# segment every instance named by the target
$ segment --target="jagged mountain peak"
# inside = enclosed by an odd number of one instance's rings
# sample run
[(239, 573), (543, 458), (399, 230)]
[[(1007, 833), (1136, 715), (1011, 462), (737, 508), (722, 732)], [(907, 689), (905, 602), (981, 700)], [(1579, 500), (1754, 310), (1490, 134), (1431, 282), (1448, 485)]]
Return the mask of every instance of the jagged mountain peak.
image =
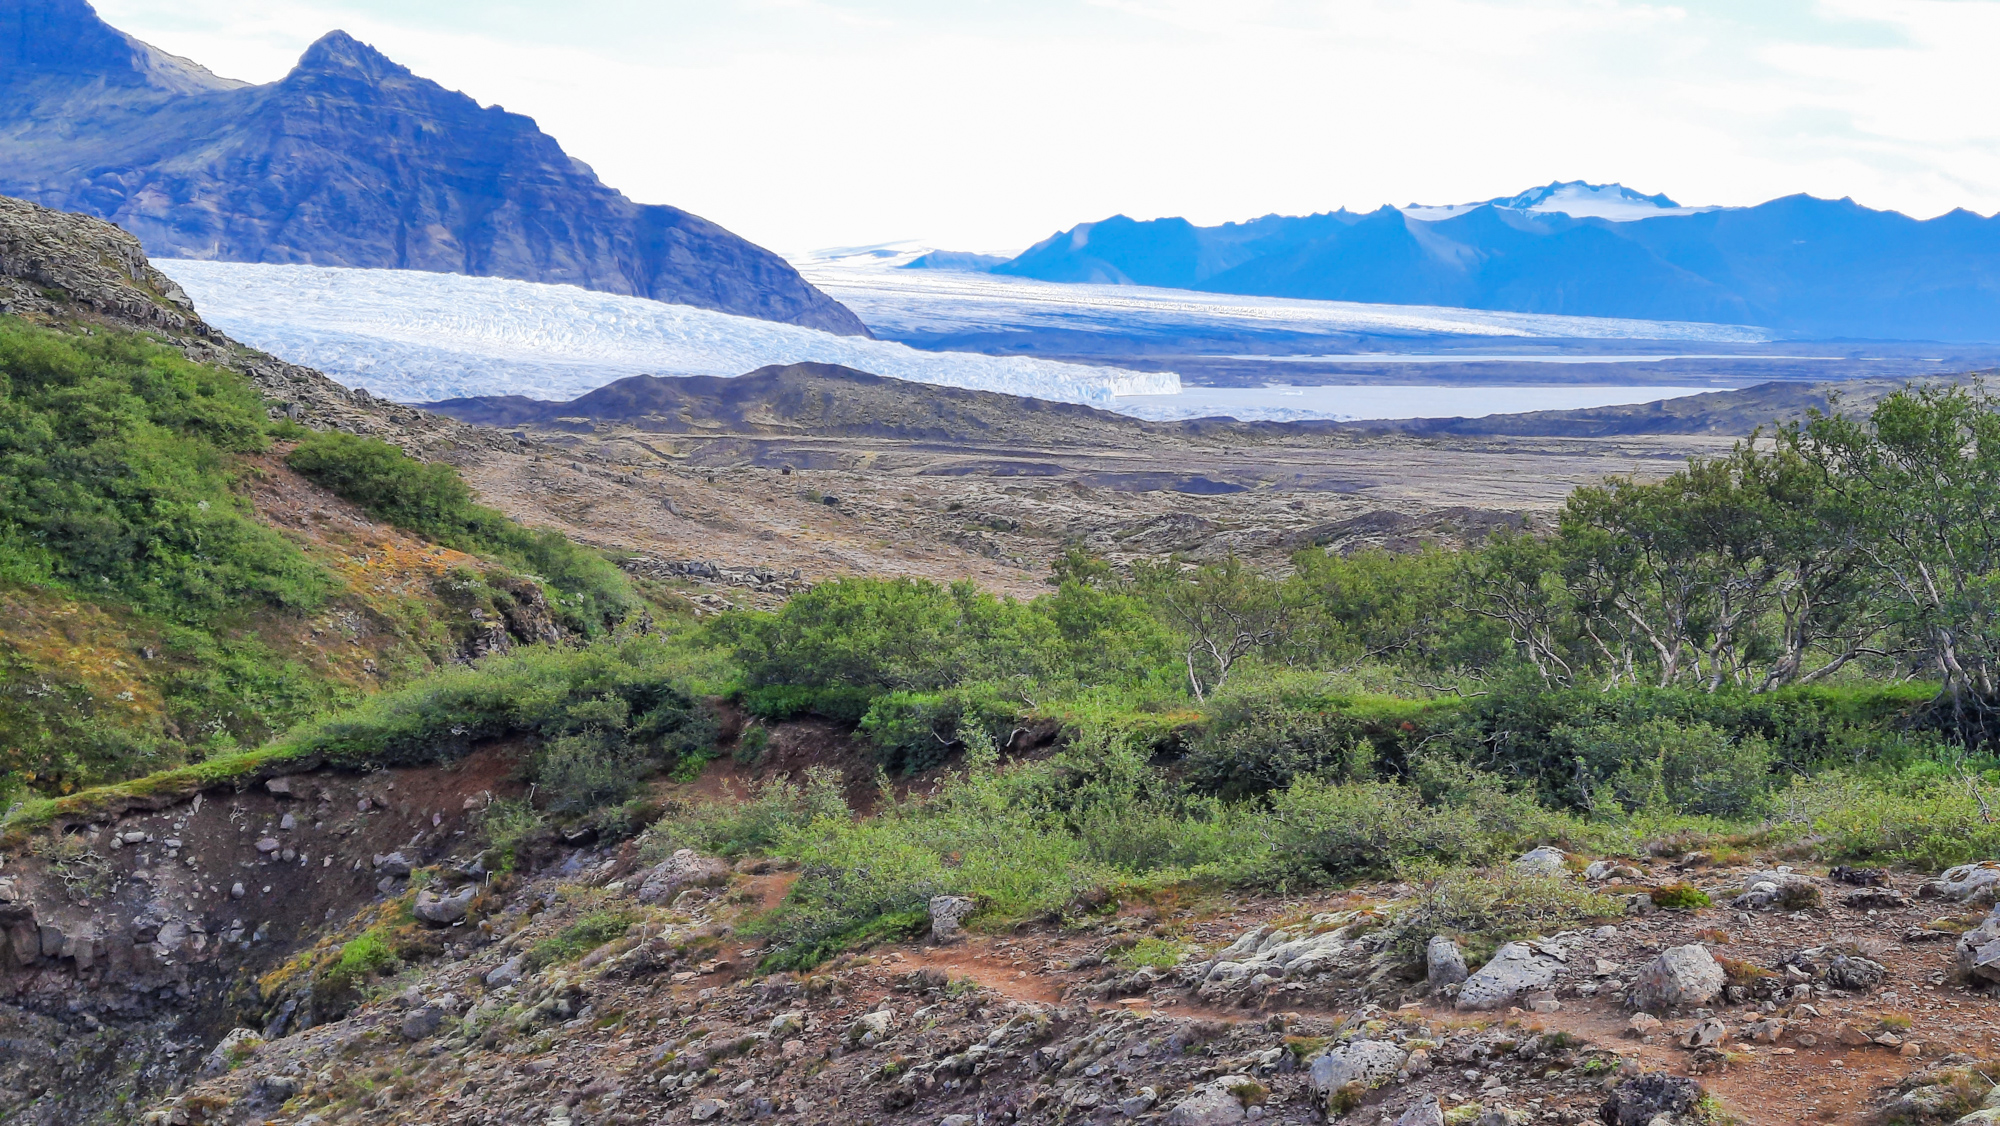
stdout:
[(345, 73), (373, 82), (394, 78), (408, 79), (415, 76), (409, 69), (395, 62), (373, 46), (355, 38), (342, 29), (328, 32), (310, 45), (300, 58), (293, 73)]
[(199, 64), (149, 45), (106, 24), (87, 0), (10, 0), (0, 7), (0, 86), (54, 78), (101, 82), (108, 86), (150, 88), (166, 94), (189, 94), (241, 88), (248, 84), (218, 76)]

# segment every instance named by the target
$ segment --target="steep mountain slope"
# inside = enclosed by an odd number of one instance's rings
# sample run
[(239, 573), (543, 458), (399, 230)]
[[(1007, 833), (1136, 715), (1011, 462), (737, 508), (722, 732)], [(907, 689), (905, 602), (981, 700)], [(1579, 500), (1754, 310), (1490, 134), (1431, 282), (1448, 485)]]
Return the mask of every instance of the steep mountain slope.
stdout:
[(1346, 213), (1199, 228), (1177, 218), (1136, 222), (1121, 216), (1061, 232), (991, 272), (1056, 281), (1157, 285), (1257, 296), (1452, 306), (1507, 311), (1760, 325), (1799, 338), (1925, 339), (1971, 341), (2000, 339), (2000, 220), (1959, 211), (1927, 220), (1799, 194), (1747, 208), (1681, 209), (1670, 200), (1585, 185), (1560, 184), (1474, 206), (1383, 208), (1363, 216)]
[(0, 192), (117, 221), (157, 256), (413, 269), (563, 283), (858, 335), (868, 331), (852, 313), (804, 281), (779, 257), (679, 208), (635, 203), (606, 185), (527, 118), (446, 90), (338, 30), (313, 43), (285, 79), (260, 87), (231, 82), (105, 26), (84, 0), (22, 0), (0, 13)]

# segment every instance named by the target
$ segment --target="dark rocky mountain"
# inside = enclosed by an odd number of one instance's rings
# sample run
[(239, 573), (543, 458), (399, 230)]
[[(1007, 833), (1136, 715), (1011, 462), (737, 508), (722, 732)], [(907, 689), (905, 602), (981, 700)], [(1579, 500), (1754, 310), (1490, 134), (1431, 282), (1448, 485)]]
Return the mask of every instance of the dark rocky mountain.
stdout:
[(898, 380), (832, 364), (771, 365), (737, 377), (640, 375), (623, 378), (568, 402), (547, 402), (516, 395), (468, 398), (425, 404), (421, 409), (476, 425), (500, 427), (619, 423), (656, 433), (843, 436), (928, 441), (1003, 441), (1031, 436), (1080, 444), (1125, 444), (1146, 433), (1179, 433), (1178, 424), (1147, 423), (1087, 406)]
[(809, 284), (783, 259), (699, 217), (671, 206), (638, 204), (606, 185), (526, 117), (442, 88), (340, 31), (314, 42), (287, 77), (260, 87), (225, 79), (110, 28), (84, 0), (11, 0), (0, 12), (0, 193), (109, 219), (135, 233), (152, 256), (426, 270), (569, 284), (856, 335), (868, 330), (850, 311)]
[(1665, 213), (1621, 219), (1571, 215), (1542, 208), (1547, 190), (1464, 209), (1382, 209), (1363, 215), (1346, 212), (1199, 228), (1180, 218), (1136, 222), (1122, 215), (1059, 233), (992, 271), (1053, 281), (1156, 285), (1244, 295), (1451, 306), (1523, 312), (1760, 325), (1796, 339), (2000, 341), (2000, 220), (1960, 210), (1928, 220), (1800, 194), (1749, 207), (1678, 211), (1664, 197), (1630, 196)]

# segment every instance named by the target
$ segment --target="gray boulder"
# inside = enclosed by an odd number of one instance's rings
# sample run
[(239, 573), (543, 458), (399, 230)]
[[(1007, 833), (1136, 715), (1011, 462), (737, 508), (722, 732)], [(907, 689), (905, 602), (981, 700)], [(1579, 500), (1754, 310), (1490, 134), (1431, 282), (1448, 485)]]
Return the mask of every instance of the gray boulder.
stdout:
[(1517, 870), (1531, 874), (1552, 876), (1567, 875), (1568, 853), (1552, 846), (1544, 845), (1531, 850), (1515, 860), (1512, 864)]
[(1655, 1013), (1678, 1008), (1690, 1008), (1708, 1004), (1720, 995), (1725, 983), (1725, 974), (1704, 945), (1693, 944), (1668, 949), (1641, 970), (1632, 987), (1631, 998), (1634, 1006), (1644, 1011)]
[(485, 984), (491, 988), (499, 988), (516, 984), (521, 981), (524, 973), (524, 956), (516, 955), (487, 973), (484, 978)]
[(649, 870), (641, 883), (637, 896), (641, 903), (656, 903), (669, 901), (685, 888), (712, 886), (726, 881), (730, 873), (728, 864), (718, 858), (701, 856), (691, 849), (681, 849)]
[(929, 902), (932, 939), (935, 943), (946, 944), (958, 941), (963, 935), (962, 922), (976, 910), (976, 902), (972, 898), (961, 896), (941, 895), (932, 897)]
[(1956, 961), (1961, 972), (1975, 979), (1991, 982), (2000, 982), (2000, 907), (1996, 907), (1978, 926), (1960, 936), (1956, 945)]
[(1228, 1126), (1245, 1121), (1247, 1114), (1241, 1100), (1232, 1089), (1256, 1082), (1247, 1075), (1226, 1075), (1213, 1080), (1193, 1090), (1165, 1115), (1166, 1126)]
[(1462, 951), (1455, 941), (1444, 935), (1434, 935), (1426, 946), (1427, 983), (1434, 989), (1464, 982), (1470, 974)]
[(1460, 988), (1455, 1004), (1460, 1010), (1487, 1010), (1503, 1008), (1511, 1004), (1524, 993), (1542, 990), (1552, 985), (1565, 967), (1564, 961), (1550, 953), (1550, 948), (1515, 942), (1504, 945), (1489, 962), (1467, 978)]
[(399, 1024), (399, 1032), (407, 1040), (415, 1041), (427, 1038), (435, 1034), (442, 1025), (447, 1015), (442, 1009), (434, 1006), (425, 1006), (408, 1012)]
[(1437, 1095), (1428, 1094), (1403, 1112), (1395, 1121), (1394, 1126), (1443, 1126), (1443, 1116)]
[(467, 916), (470, 904), (479, 891), (476, 885), (469, 884), (447, 895), (442, 895), (426, 890), (418, 892), (413, 909), (414, 915), (421, 921), (438, 926), (448, 926), (463, 920)]
[(1959, 901), (1970, 900), (1981, 893), (2000, 885), (2000, 862), (1984, 861), (1951, 867), (1935, 879), (1923, 885), (1921, 890), (1925, 893)]
[(393, 851), (387, 854), (376, 854), (373, 858), (373, 866), (375, 870), (387, 876), (396, 877), (407, 877), (413, 869), (412, 861), (400, 851)]
[(1309, 1066), (1310, 1082), (1319, 1104), (1324, 1106), (1334, 1093), (1351, 1083), (1359, 1083), (1366, 1088), (1376, 1087), (1394, 1078), (1410, 1054), (1393, 1042), (1358, 1039), (1333, 1048), (1312, 1060)]
[(1629, 1079), (1617, 1087), (1600, 1109), (1600, 1120), (1607, 1126), (1648, 1126), (1663, 1114), (1671, 1121), (1687, 1118), (1696, 1107), (1705, 1091), (1696, 1080), (1655, 1072)]

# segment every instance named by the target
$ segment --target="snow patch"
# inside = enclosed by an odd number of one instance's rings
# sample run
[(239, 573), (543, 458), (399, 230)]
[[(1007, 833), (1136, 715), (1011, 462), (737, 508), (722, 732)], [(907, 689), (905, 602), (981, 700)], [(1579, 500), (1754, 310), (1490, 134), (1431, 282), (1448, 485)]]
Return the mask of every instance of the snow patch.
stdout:
[(809, 361), (840, 364), (890, 378), (1102, 406), (1121, 394), (1176, 394), (1181, 380), (1172, 372), (1140, 372), (1030, 358), (919, 351), (898, 343), (835, 335), (812, 329), (566, 286), (438, 273), (167, 259), (154, 263), (188, 292), (207, 321), (245, 343), (393, 400), (415, 402), (514, 393), (545, 400), (567, 400), (630, 374), (735, 376), (769, 365)]

